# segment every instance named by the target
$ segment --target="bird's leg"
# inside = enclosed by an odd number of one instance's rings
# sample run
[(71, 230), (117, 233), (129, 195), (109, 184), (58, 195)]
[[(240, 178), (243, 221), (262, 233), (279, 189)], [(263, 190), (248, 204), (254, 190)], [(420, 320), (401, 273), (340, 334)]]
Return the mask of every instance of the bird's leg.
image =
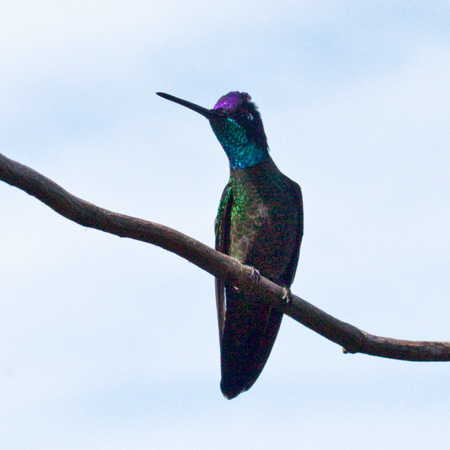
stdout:
[[(249, 276), (252, 281), (256, 284), (259, 284), (261, 279), (261, 275), (259, 271), (255, 268), (252, 266), (246, 266), (251, 269), (251, 272)], [(253, 285), (251, 289), (252, 289), (253, 292), (255, 289), (255, 285)]]
[[(257, 284), (260, 282), (261, 276), (260, 272), (255, 268), (251, 266), (243, 266), (252, 270), (249, 276), (252, 280), (253, 281)], [(240, 288), (236, 286), (233, 286), (236, 291), (240, 291)]]
[(292, 294), (289, 288), (283, 287), (283, 300), (285, 300), (287, 306), (288, 305), (292, 302)]
[(261, 274), (260, 273), (256, 268), (252, 267), (250, 267), (252, 270), (252, 274), (251, 272), (250, 277), (255, 283), (259, 283), (261, 278)]

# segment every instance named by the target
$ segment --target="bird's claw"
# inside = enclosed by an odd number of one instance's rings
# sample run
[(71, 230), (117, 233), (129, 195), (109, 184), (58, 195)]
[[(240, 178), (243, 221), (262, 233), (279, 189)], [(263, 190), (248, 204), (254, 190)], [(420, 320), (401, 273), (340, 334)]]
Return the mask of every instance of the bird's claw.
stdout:
[(290, 289), (284, 287), (283, 290), (283, 299), (286, 303), (286, 305), (289, 305), (292, 301), (292, 294), (290, 290)]
[[(249, 278), (258, 285), (261, 279), (261, 275), (259, 271), (253, 267), (249, 266), (243, 266), (248, 269), (248, 268), (251, 269), (251, 273), (249, 274)], [(240, 288), (236, 286), (233, 286), (234, 290), (236, 290), (238, 293), (240, 290)], [(235, 260), (238, 262), (240, 261)]]
[(257, 283), (259, 283), (261, 278), (261, 276), (260, 272), (256, 269), (252, 267), (251, 266), (252, 272), (250, 275), (250, 278)]

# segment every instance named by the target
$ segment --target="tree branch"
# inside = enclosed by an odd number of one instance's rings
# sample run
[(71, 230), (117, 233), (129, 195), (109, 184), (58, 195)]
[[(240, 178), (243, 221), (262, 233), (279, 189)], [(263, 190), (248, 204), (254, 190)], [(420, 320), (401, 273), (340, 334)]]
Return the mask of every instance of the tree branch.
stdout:
[(342, 346), (345, 353), (361, 353), (388, 358), (415, 361), (450, 361), (450, 342), (405, 341), (371, 335), (347, 323), (340, 321), (304, 300), (294, 295), (286, 296), (285, 290), (263, 277), (256, 283), (251, 276), (252, 269), (188, 236), (162, 225), (105, 210), (74, 196), (49, 179), (30, 168), (11, 160), (0, 154), (0, 180), (20, 189), (35, 197), (63, 216), (83, 226), (100, 230), (121, 237), (125, 237), (153, 244), (179, 255), (211, 274), (244, 291), (253, 290), (261, 292), (270, 303), (297, 321), (326, 338)]

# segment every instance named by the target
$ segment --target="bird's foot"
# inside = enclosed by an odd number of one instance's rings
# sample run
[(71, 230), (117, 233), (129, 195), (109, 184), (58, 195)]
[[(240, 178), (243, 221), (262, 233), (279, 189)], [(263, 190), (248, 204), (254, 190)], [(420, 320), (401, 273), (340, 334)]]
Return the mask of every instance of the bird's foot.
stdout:
[(251, 267), (252, 271), (251, 275), (250, 273), (250, 278), (257, 283), (259, 283), (261, 278), (261, 275), (259, 271), (253, 267)]
[[(259, 271), (255, 268), (251, 266), (243, 265), (242, 267), (246, 269), (251, 269), (251, 272), (249, 276), (253, 282), (254, 281), (257, 285), (259, 283), (261, 279), (261, 275)], [(240, 288), (236, 286), (233, 286), (234, 290), (238, 291), (239, 293), (240, 289)], [(243, 264), (241, 263), (236, 258), (236, 260), (239, 264)]]
[(283, 299), (286, 303), (286, 305), (289, 305), (292, 301), (292, 294), (290, 290), (290, 289), (284, 287), (283, 290)]
[[(244, 266), (247, 268), (251, 269), (251, 272), (249, 276), (251, 280), (257, 284), (259, 284), (259, 283), (261, 279), (261, 275), (259, 271), (253, 267), (251, 266)], [(240, 291), (240, 289), (238, 287), (234, 286), (234, 288), (236, 291)], [(254, 286), (253, 284), (253, 288), (254, 290)]]

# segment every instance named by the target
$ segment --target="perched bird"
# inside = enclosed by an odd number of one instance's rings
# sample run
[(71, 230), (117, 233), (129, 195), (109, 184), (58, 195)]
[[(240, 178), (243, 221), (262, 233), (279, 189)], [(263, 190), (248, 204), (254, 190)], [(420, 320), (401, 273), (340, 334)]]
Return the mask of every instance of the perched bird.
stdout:
[[(301, 189), (299, 185), (281, 173), (270, 156), (267, 140), (260, 114), (248, 93), (230, 92), (219, 99), (214, 108), (210, 110), (170, 95), (158, 92), (161, 97), (184, 106), (206, 117), (228, 158), (230, 166), (230, 179), (223, 192), (215, 224), (216, 249), (257, 270), (260, 274), (281, 286), (289, 289), (295, 276), (303, 232), (303, 209)], [(270, 306), (255, 294), (240, 292), (216, 278), (216, 294), (221, 356), (221, 390), (225, 397), (232, 399), (252, 386), (262, 371), (275, 341), (282, 319), (282, 312)]]

